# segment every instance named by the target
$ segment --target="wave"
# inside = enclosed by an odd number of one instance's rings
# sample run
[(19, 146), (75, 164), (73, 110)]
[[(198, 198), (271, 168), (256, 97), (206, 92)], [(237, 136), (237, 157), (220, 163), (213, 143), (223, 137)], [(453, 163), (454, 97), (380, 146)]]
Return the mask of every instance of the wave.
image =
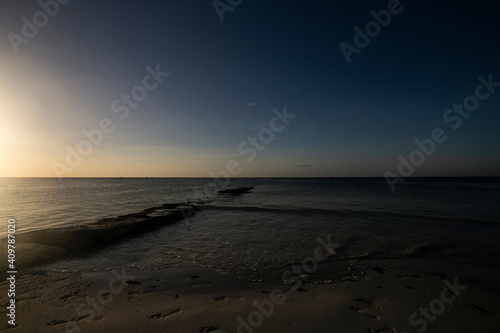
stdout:
[(308, 216), (313, 215), (324, 215), (340, 217), (361, 218), (369, 219), (372, 218), (390, 218), (392, 217), (406, 219), (416, 219), (438, 221), (453, 223), (461, 223), (478, 224), (500, 226), (500, 224), (495, 222), (475, 219), (452, 217), (417, 214), (406, 214), (402, 212), (398, 212), (371, 210), (341, 209), (304, 208), (286, 208), (282, 207), (278, 208), (250, 206), (229, 206), (207, 205), (203, 207), (207, 209), (229, 211), (254, 212), (291, 214)]
[[(397, 218), (404, 220), (413, 219), (433, 222), (438, 221), (453, 223), (473, 223), (499, 226), (498, 223), (463, 218), (423, 215), (390, 211), (385, 212), (373, 210), (337, 209), (278, 207), (234, 206), (216, 205), (206, 202), (188, 202), (183, 204), (179, 203), (172, 203), (146, 209), (141, 212), (109, 218), (101, 219), (96, 222), (74, 226), (56, 227), (20, 233), (16, 234), (17, 265), (24, 267), (56, 260), (66, 255), (88, 250), (93, 250), (109, 246), (160, 228), (180, 222), (202, 210), (246, 212), (251, 213), (255, 212), (266, 213), (299, 215), (307, 217), (322, 215), (326, 217), (334, 217), (353, 218), (379, 221)], [(404, 257), (423, 256), (430, 249), (424, 248), (415, 248), (401, 256)], [(378, 259), (385, 256), (380, 253), (368, 253), (362, 258)], [(2, 245), (1, 252), (8, 247)], [(2, 244), (6, 242), (5, 238), (0, 240)]]

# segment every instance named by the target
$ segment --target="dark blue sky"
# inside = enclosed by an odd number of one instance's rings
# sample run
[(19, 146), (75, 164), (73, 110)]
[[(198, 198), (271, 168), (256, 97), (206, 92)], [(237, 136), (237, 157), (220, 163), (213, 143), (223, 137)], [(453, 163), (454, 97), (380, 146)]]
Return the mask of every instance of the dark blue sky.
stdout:
[[(0, 26), (2, 30), (0, 84), (2, 99), (0, 137), (3, 176), (79, 176), (207, 176), (210, 171), (224, 170), (228, 160), (236, 160), (243, 170), (237, 176), (382, 176), (386, 170), (397, 173), (399, 154), (407, 159), (417, 147), (413, 140), (429, 138), (434, 128), (442, 128), (448, 137), (421, 165), (416, 166), (413, 176), (441, 176), (500, 175), (499, 145), (500, 141), (500, 86), (455, 130), (442, 119), (445, 111), (475, 92), (479, 75), (500, 81), (500, 26), (498, 5), (493, 1), (400, 1), (400, 14), (393, 14), (391, 21), (348, 64), (338, 44), (344, 42), (354, 45), (355, 27), (363, 28), (373, 18), (369, 11), (387, 10), (388, 1), (269, 1), (245, 0), (225, 14), (222, 22), (211, 1), (72, 1), (60, 8), (27, 44), (19, 44), (17, 54), (8, 36), (12, 33), (22, 36), (23, 17), (30, 19), (42, 8), (34, 1), (7, 1), (0, 6)], [(130, 94), (135, 85), (141, 86), (147, 65), (154, 69), (159, 63), (161, 71), (171, 73), (123, 120), (109, 106), (123, 94)], [(257, 136), (275, 115), (272, 108), (284, 108), (296, 117), (248, 162), (249, 155), (238, 153), (238, 147), (249, 148), (248, 136)], [(115, 127), (87, 151), (68, 164), (68, 150), (78, 152), (78, 145), (86, 139), (81, 130), (98, 128), (102, 118), (109, 118)]]

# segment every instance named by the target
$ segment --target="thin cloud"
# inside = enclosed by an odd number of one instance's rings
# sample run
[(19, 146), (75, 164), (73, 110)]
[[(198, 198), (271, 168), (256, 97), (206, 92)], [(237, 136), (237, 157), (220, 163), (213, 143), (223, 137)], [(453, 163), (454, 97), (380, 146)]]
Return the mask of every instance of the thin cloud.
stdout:
[(312, 167), (312, 165), (306, 164), (304, 165), (296, 165), (296, 167), (303, 168), (308, 168)]
[(247, 106), (252, 107), (256, 107), (258, 105), (263, 104), (265, 103), (251, 102), (253, 103), (248, 103)]

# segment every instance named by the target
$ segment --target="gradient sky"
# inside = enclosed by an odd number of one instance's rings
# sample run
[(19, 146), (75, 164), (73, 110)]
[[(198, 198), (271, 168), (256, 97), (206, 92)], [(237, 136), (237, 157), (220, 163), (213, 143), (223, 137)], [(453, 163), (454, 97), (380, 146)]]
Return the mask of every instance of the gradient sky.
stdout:
[[(428, 138), (435, 127), (442, 127), (449, 137), (415, 172), (412, 176), (500, 176), (500, 87), (454, 132), (442, 119), (445, 111), (474, 93), (480, 75), (500, 81), (500, 25), (498, 5), (495, 1), (400, 1), (404, 9), (348, 64), (338, 46), (342, 42), (353, 44), (355, 26), (362, 28), (373, 19), (369, 11), (387, 9), (387, 1), (279, 1), (245, 0), (220, 20), (211, 1), (72, 1), (59, 7), (59, 12), (15, 53), (7, 36), (10, 31), (21, 36), (22, 16), (31, 19), (41, 9), (35, 1), (3, 1), (0, 7), (0, 176), (54, 177), (53, 161), (65, 164), (67, 146), (74, 148), (84, 137), (81, 130), (97, 128), (102, 118), (110, 118), (115, 126), (80, 164), (63, 175), (71, 177), (103, 176), (208, 177), (210, 171), (224, 170), (228, 160), (238, 160), (243, 171), (238, 176), (284, 177), (289, 176), (382, 176), (385, 170), (396, 172), (399, 155), (408, 156), (416, 147), (413, 140)], [(111, 103), (136, 85), (141, 85), (147, 66), (157, 66), (170, 74), (124, 121), (111, 111)], [(238, 145), (267, 126), (273, 117), (273, 107), (281, 110), (286, 104), (288, 113), (298, 115), (249, 163), (237, 150)]]

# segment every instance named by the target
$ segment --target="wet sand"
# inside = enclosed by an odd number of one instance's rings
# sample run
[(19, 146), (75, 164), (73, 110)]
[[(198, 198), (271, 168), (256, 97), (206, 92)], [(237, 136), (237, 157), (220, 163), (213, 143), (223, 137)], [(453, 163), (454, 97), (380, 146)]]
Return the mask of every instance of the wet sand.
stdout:
[[(7, 324), (6, 308), (8, 283), (4, 281), (0, 284), (2, 311), (0, 329), (15, 332), (358, 332), (500, 332), (500, 288), (497, 284), (500, 274), (499, 268), (411, 259), (413, 260), (357, 261), (349, 273), (329, 281), (282, 284), (241, 281), (202, 267), (180, 267), (156, 271), (124, 271), (120, 269), (95, 272), (46, 272), (34, 269), (24, 269), (18, 273), (16, 303), (16, 327)], [(331, 263), (322, 268), (333, 269), (342, 263)]]

